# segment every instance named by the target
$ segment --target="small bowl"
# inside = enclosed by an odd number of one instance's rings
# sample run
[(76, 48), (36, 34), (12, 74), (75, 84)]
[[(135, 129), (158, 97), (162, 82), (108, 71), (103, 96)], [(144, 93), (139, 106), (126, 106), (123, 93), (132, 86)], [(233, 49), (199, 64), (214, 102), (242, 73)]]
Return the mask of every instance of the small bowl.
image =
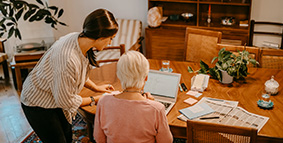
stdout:
[(193, 16), (193, 14), (191, 13), (182, 13), (181, 16), (183, 20), (188, 20), (192, 18)]
[(222, 17), (221, 22), (221, 24), (227, 26), (231, 26), (235, 24), (235, 18), (233, 17)]
[(179, 20), (179, 15), (170, 15), (169, 18), (170, 20), (175, 21)]

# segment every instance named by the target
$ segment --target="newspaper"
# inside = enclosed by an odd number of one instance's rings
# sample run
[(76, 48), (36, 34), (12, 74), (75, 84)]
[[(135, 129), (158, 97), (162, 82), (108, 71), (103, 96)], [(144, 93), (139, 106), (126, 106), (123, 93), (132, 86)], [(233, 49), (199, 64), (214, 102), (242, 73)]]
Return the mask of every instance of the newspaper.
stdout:
[[(203, 103), (204, 102), (210, 106), (215, 112), (198, 118), (192, 119), (201, 121), (218, 123), (230, 125), (243, 126), (248, 127), (252, 127), (257, 128), (259, 132), (269, 119), (269, 117), (267, 117), (251, 113), (242, 108), (237, 106), (238, 105), (238, 101), (233, 101), (218, 99), (213, 98), (203, 97), (197, 104)], [(178, 116), (178, 119), (185, 121), (189, 120), (182, 114)], [(210, 117), (217, 117), (216, 119), (212, 119), (202, 120), (199, 118), (207, 118)]]

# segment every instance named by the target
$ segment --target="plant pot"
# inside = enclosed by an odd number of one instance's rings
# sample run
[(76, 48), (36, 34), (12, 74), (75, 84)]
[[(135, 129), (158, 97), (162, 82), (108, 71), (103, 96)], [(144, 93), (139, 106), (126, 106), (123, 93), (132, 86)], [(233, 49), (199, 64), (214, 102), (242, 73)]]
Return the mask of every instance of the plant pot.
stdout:
[(224, 84), (229, 84), (233, 82), (233, 77), (228, 74), (227, 71), (221, 70), (220, 69), (222, 76), (222, 80), (220, 82)]

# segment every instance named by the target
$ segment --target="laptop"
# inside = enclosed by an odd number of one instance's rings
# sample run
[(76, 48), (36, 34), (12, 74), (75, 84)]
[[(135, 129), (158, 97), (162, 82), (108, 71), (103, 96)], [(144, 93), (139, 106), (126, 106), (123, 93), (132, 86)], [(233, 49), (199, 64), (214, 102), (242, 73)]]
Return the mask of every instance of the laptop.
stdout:
[(145, 84), (144, 88), (144, 92), (150, 92), (153, 97), (154, 97), (156, 101), (158, 101), (164, 105), (165, 106), (166, 116), (175, 104), (177, 97), (178, 93), (181, 74), (177, 73), (173, 73), (165, 72), (154, 70), (149, 70), (148, 79)]

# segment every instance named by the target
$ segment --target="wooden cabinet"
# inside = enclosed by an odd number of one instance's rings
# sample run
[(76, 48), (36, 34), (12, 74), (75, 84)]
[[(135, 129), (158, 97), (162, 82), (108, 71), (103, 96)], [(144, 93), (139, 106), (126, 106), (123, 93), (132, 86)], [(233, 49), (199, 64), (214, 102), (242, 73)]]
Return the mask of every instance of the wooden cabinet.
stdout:
[[(242, 45), (248, 42), (248, 36), (249, 26), (240, 26), (240, 21), (250, 21), (251, 4), (251, 0), (148, 0), (148, 9), (155, 6), (162, 7), (163, 17), (168, 17), (167, 20), (162, 23), (160, 27), (156, 28), (147, 28), (146, 31), (146, 40), (146, 44), (147, 48), (146, 52), (148, 53), (147, 57), (156, 58), (160, 59), (161, 57), (165, 57), (166, 54), (171, 58), (176, 59), (183, 59), (178, 56), (182, 53), (174, 53), (178, 55), (170, 55), (173, 53), (163, 53), (163, 52), (167, 51), (166, 47), (170, 47), (171, 51), (173, 50), (180, 52), (180, 45), (185, 44), (179, 42), (184, 41), (184, 37), (179, 37), (185, 33), (185, 27), (189, 26), (195, 28), (205, 29), (218, 31), (222, 31), (222, 43), (230, 43), (238, 45)], [(234, 24), (230, 25), (223, 25), (222, 20), (227, 17), (232, 17), (234, 20)], [(181, 13), (191, 13), (194, 15), (191, 19), (186, 21), (181, 18)], [(177, 20), (171, 20), (169, 16), (174, 15), (180, 16)], [(207, 21), (209, 13), (209, 9), (211, 9), (210, 13), (211, 21), (209, 24)], [(160, 52), (164, 55), (154, 55)], [(159, 42), (159, 46), (155, 43), (152, 42)], [(161, 49), (163, 50), (156, 53), (156, 51)], [(175, 39), (175, 41), (171, 40), (166, 39)], [(166, 43), (161, 43), (162, 40)], [(175, 34), (167, 34), (171, 33), (173, 32)], [(154, 38), (156, 39), (149, 39)]]

